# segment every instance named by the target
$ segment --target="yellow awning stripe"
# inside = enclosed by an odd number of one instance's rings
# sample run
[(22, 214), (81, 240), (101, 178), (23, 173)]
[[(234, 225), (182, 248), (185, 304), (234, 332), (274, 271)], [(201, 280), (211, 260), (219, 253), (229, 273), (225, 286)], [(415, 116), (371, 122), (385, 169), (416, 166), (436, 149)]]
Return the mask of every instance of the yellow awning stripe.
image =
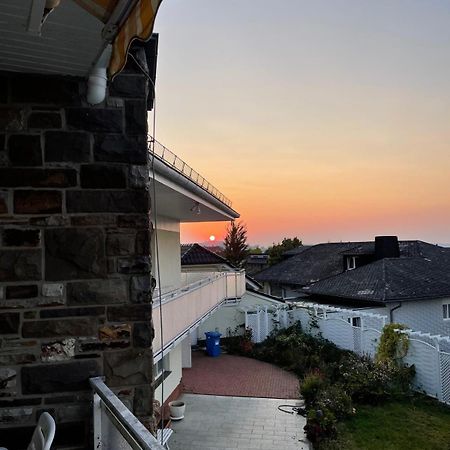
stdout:
[[(145, 41), (149, 39), (152, 33), (155, 19), (160, 4), (162, 0), (139, 0), (129, 14), (115, 38), (113, 44), (112, 54), (109, 66), (109, 75), (111, 78), (121, 71), (126, 63), (128, 50), (133, 40), (138, 39)], [(96, 17), (106, 23), (117, 4), (118, 0), (74, 0), (81, 6)]]

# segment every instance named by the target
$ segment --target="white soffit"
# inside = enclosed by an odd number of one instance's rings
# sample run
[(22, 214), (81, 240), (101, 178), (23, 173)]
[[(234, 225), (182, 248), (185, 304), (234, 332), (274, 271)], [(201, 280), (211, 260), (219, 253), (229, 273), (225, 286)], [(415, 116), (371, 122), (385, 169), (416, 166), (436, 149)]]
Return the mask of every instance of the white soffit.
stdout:
[(101, 32), (104, 27), (103, 23), (80, 7), (72, 0), (61, 0), (60, 4), (47, 18), (42, 28), (40, 35), (27, 30), (33, 3), (33, 0), (0, 0), (0, 71), (11, 71), (85, 76), (89, 73), (91, 66), (98, 56), (103, 44)]

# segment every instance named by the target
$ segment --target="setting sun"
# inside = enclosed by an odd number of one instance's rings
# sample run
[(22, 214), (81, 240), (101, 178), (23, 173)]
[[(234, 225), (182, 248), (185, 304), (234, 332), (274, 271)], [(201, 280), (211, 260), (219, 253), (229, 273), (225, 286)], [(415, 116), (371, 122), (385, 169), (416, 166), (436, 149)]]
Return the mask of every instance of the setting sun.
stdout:
[(214, 235), (210, 235), (209, 240), (212, 242), (216, 240), (214, 239), (216, 239)]

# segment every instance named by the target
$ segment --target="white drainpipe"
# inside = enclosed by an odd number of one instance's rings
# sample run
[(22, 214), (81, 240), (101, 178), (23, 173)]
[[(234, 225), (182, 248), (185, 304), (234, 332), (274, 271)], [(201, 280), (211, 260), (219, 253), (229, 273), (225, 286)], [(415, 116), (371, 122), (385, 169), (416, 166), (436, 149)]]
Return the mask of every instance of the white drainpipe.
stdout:
[(96, 105), (102, 103), (105, 99), (106, 95), (107, 81), (107, 66), (108, 66), (111, 54), (111, 45), (108, 45), (105, 49), (101, 56), (94, 67), (90, 72), (87, 84), (87, 102), (92, 105)]

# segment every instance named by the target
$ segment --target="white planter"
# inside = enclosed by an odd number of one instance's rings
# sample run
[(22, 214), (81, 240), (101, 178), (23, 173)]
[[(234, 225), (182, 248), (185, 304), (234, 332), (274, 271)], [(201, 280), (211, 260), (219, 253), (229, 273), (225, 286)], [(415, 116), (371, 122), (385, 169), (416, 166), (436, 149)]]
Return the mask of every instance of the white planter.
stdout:
[(185, 408), (185, 403), (182, 401), (177, 400), (169, 402), (170, 415), (171, 419), (176, 420), (180, 420), (184, 418)]

